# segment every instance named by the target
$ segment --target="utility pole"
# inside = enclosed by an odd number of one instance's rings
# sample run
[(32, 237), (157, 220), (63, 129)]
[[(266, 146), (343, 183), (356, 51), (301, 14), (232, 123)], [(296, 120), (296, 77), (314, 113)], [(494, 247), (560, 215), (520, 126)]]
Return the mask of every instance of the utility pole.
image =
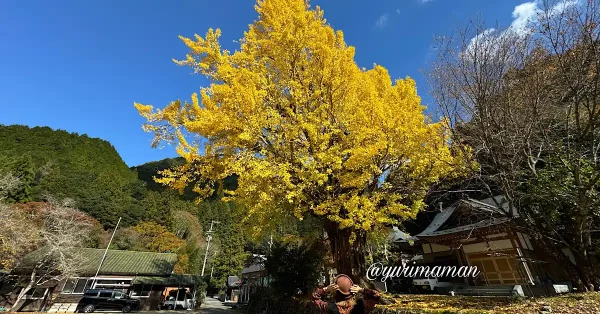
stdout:
[(118, 220), (118, 221), (112, 234), (106, 249), (98, 267), (97, 271), (94, 277), (93, 283), (91, 287), (94, 288), (97, 281), (97, 277), (105, 259), (108, 251), (121, 220), (121, 216)]
[(212, 238), (213, 228), (213, 224), (217, 224), (221, 222), (213, 220), (211, 222), (210, 230), (209, 228), (207, 239), (207, 246), (205, 255), (202, 269), (201, 276), (204, 276), (204, 274), (207, 258), (210, 245), (210, 242)]
[(384, 243), (384, 252), (386, 261), (388, 261), (389, 260), (388, 255), (387, 243)]

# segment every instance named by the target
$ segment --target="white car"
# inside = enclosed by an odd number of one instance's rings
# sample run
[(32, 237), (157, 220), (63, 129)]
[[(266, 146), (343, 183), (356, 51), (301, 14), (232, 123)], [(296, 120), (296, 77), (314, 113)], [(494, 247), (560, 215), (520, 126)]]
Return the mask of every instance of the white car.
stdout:
[(193, 298), (192, 294), (180, 292), (180, 294), (178, 297), (178, 301), (174, 299), (178, 296), (174, 293), (170, 294), (167, 298), (162, 305), (162, 309), (172, 310), (177, 309), (186, 309), (190, 310), (194, 309), (196, 300)]
[(453, 283), (451, 282), (441, 282), (436, 278), (415, 278), (413, 281), (413, 285), (417, 288), (422, 289), (428, 292), (432, 292), (436, 291), (436, 288), (441, 287), (449, 287), (453, 285)]

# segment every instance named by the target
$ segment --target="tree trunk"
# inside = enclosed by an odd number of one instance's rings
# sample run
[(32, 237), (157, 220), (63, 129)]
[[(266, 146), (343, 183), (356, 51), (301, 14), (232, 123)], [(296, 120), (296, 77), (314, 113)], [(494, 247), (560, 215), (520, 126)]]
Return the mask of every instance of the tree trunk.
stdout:
[(366, 273), (367, 267), (365, 258), (366, 246), (366, 233), (363, 231), (355, 231), (356, 237), (354, 242), (350, 243), (353, 230), (350, 228), (340, 229), (338, 223), (327, 221), (325, 227), (329, 240), (334, 263), (338, 274), (343, 274), (347, 275), (358, 285), (370, 287), (374, 286), (366, 279)]
[[(575, 238), (575, 243), (573, 253), (577, 264), (576, 267), (584, 286), (582, 291), (594, 291), (594, 279), (595, 275), (594, 266), (593, 266), (588, 253), (588, 247), (591, 246), (591, 239), (589, 239), (589, 232), (591, 225), (591, 218), (586, 214), (581, 214), (576, 217)], [(578, 209), (584, 213), (591, 212), (591, 210), (586, 210), (587, 207), (583, 205)], [(584, 204), (586, 199), (584, 195), (580, 196), (580, 203)]]
[(17, 308), (16, 308), (18, 304), (23, 298), (28, 291), (34, 286), (35, 282), (36, 275), (36, 271), (34, 270), (33, 269), (30, 279), (29, 283), (25, 288), (20, 291), (17, 297), (17, 298), (11, 307), (10, 306), (9, 312), (15, 312), (19, 309)]
[(592, 283), (594, 274), (593, 267), (586, 267), (586, 265), (590, 265), (588, 260), (576, 252), (578, 251), (572, 249), (573, 254), (577, 265), (573, 265), (571, 261), (563, 252), (559, 246), (540, 235), (541, 236), (536, 237), (540, 244), (540, 248), (544, 250), (546, 254), (553, 258), (565, 271), (572, 281), (574, 286), (580, 291), (589, 291)]
[[(352, 279), (354, 283), (364, 288), (375, 289), (375, 285), (366, 277), (368, 265), (366, 265), (366, 247), (367, 237), (366, 232), (361, 230), (357, 231), (355, 229), (356, 237), (354, 242), (350, 243), (353, 230), (349, 228), (343, 229), (339, 229), (339, 224), (330, 221), (326, 221), (325, 228), (328, 236), (334, 263), (338, 274), (343, 274), (347, 275)], [(385, 305), (394, 304), (395, 300), (391, 298), (381, 297), (379, 303)]]
[(582, 287), (577, 287), (582, 291), (595, 291), (594, 282), (596, 276), (595, 272), (594, 267), (589, 259), (589, 256), (580, 250), (576, 251), (572, 251), (575, 258), (576, 264), (577, 262), (576, 268), (580, 278)]

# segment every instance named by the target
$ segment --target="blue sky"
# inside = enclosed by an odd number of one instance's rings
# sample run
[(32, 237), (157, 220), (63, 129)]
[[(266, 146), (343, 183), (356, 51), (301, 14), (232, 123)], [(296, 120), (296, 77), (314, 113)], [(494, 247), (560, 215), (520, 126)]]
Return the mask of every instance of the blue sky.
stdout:
[[(194, 0), (57, 0), (53, 1), (1, 0), (0, 5), (0, 124), (19, 124), (31, 126), (46, 126), (104, 139), (112, 143), (126, 163), (131, 166), (176, 155), (173, 146), (155, 150), (150, 147), (152, 135), (142, 131), (141, 126), (144, 122), (133, 107), (133, 101), (162, 107), (172, 100), (188, 98), (208, 83), (203, 77), (191, 74), (191, 69), (177, 66), (170, 60), (183, 58), (187, 51), (177, 36), (204, 35), (208, 27), (221, 28), (223, 48), (234, 50), (237, 46), (233, 41), (239, 38), (256, 17), (253, 0), (222, 0), (216, 1)], [(327, 20), (334, 28), (344, 30), (346, 42), (356, 47), (356, 59), (359, 66), (370, 67), (375, 63), (386, 66), (393, 78), (410, 76), (416, 79), (419, 92), (432, 113), (436, 113), (424, 79), (420, 72), (434, 56), (432, 46), (434, 36), (446, 34), (480, 13), (491, 24), (510, 25), (513, 21), (513, 10), (526, 1), (493, 0), (372, 0), (368, 1), (348, 0), (311, 1), (312, 6), (319, 5), (324, 9)]]

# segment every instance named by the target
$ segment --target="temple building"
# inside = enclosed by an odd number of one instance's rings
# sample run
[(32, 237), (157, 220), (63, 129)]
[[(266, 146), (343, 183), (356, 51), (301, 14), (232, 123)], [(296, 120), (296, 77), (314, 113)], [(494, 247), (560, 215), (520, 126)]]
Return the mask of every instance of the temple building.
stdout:
[[(431, 222), (423, 231), (412, 237), (396, 229), (393, 242), (400, 251), (422, 256), (422, 265), (441, 266), (476, 266), (481, 273), (477, 278), (445, 278), (449, 283), (446, 289), (465, 294), (502, 294), (506, 291), (518, 290), (519, 294), (532, 295), (550, 295), (571, 290), (571, 284), (565, 271), (539, 247), (526, 230), (517, 223), (519, 217), (516, 209), (511, 211), (505, 199), (501, 196), (482, 200), (462, 199), (448, 207), (440, 209)], [(565, 259), (575, 264), (571, 251), (564, 249)]]

